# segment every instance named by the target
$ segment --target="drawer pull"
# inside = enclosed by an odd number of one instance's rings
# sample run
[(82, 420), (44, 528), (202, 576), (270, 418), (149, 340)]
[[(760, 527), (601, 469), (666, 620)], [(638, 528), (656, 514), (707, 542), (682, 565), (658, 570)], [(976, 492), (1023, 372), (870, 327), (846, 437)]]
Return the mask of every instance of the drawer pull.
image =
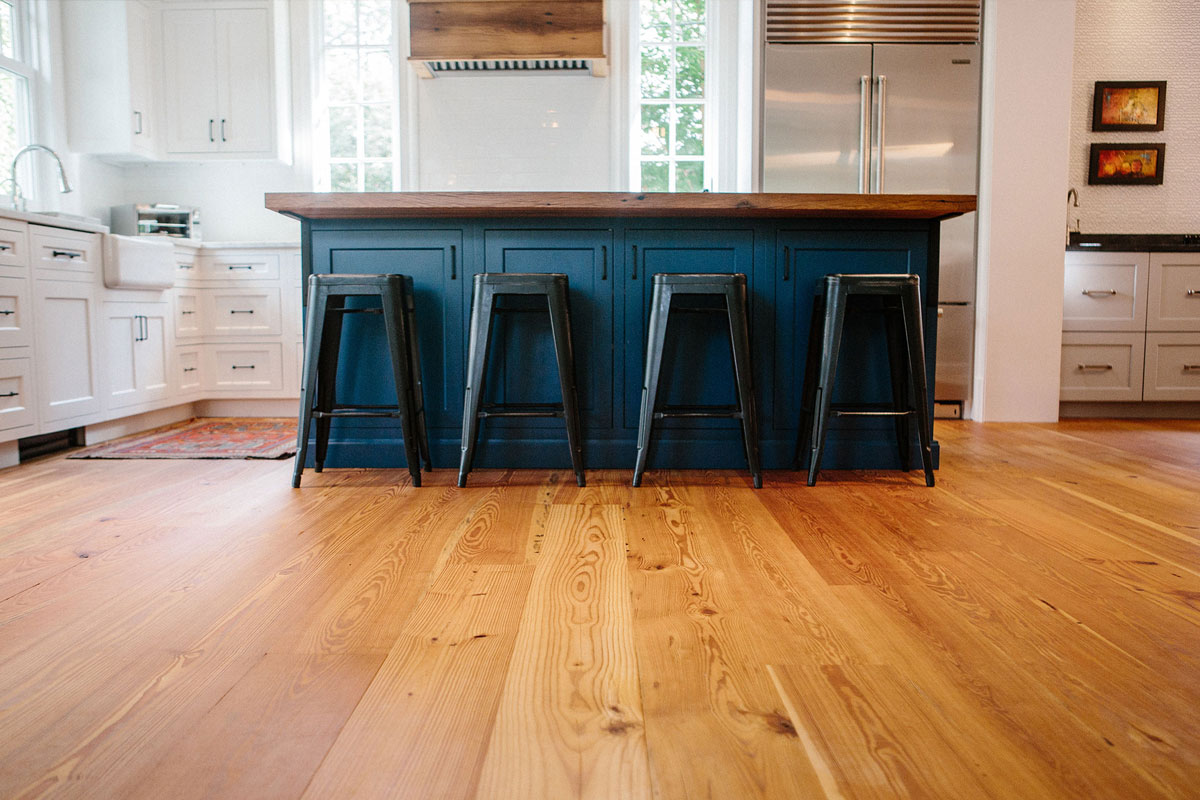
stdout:
[(5, 252), (13, 249), (13, 245), (6, 243), (0, 243), (0, 252)]
[(16, 312), (13, 310), (0, 310), (0, 315), (5, 316), (14, 315)]
[(1182, 371), (1187, 372), (1200, 371), (1200, 364), (1182, 364)]
[(607, 280), (608, 267), (607, 264), (608, 261), (607, 246), (602, 246), (602, 267), (601, 280), (603, 281)]
[(177, 268), (188, 270), (193, 269), (193, 265), (189, 264), (179, 263)]
[(451, 271), (450, 280), (457, 280), (457, 260), (456, 245), (450, 245), (451, 265)]
[(1189, 297), (1193, 297), (1200, 296), (1200, 290), (1196, 289), (1188, 289), (1185, 294)]
[(253, 309), (247, 310), (237, 310), (231, 309), (229, 313), (232, 315), (235, 314), (253, 314), (255, 313)]
[(7, 392), (9, 393), (0, 394), (0, 398), (16, 397), (20, 394), (17, 392)]
[(1079, 371), (1110, 371), (1114, 369), (1113, 365), (1109, 364), (1078, 364), (1077, 367)]
[(228, 265), (227, 268), (229, 270), (252, 270), (255, 266), (251, 264), (235, 264), (233, 265)]
[(231, 365), (231, 369), (235, 370), (242, 369), (249, 369), (251, 370), (255, 369), (255, 365)]
[(784, 267), (782, 281), (790, 281), (790, 273), (791, 251), (790, 246), (784, 246)]
[(197, 371), (198, 368), (194, 367), (186, 367), (181, 370), (185, 373), (193, 372)]
[(83, 253), (71, 251), (59, 250), (52, 250), (52, 257), (56, 259), (63, 257), (70, 259), (83, 258)]
[(1083, 289), (1082, 294), (1089, 297), (1098, 295), (1103, 296), (1114, 296), (1117, 294), (1117, 290), (1113, 289), (1102, 290), (1090, 289)]
[(179, 312), (182, 315), (192, 315), (196, 313), (194, 310), (183, 310)]

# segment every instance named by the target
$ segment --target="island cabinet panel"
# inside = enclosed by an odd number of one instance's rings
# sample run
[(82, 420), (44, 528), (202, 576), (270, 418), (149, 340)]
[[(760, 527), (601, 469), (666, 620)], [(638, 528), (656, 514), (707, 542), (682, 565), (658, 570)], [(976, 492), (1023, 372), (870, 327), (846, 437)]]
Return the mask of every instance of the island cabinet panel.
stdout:
[[(407, 230), (330, 230), (313, 237), (313, 271), (346, 274), (399, 273), (413, 277), (424, 385), (427, 421), (429, 427), (456, 429), (460, 425), (464, 374), (464, 298), (469, 294), (470, 276), (464, 267), (464, 237), (462, 229), (415, 229)], [(337, 382), (338, 402), (372, 404), (395, 403), (395, 391), (390, 366), (390, 355), (380, 316), (358, 314), (345, 317)], [(360, 443), (368, 452), (374, 443), (399, 436), (399, 424), (390, 419), (335, 419), (335, 440)], [(350, 300), (348, 304), (373, 305), (370, 300)]]
[[(788, 435), (794, 436), (800, 421), (803, 383), (805, 379), (808, 343), (812, 334), (814, 301), (824, 288), (824, 276), (839, 273), (920, 274), (923, 310), (930, 301), (925, 266), (928, 255), (927, 236), (921, 232), (859, 230), (848, 236), (844, 232), (780, 229), (776, 239), (773, 303), (774, 368), (770, 371), (775, 412), (771, 423), (771, 438), (778, 437), (776, 457), (790, 456)], [(833, 402), (883, 402), (892, 399), (883, 318), (870, 298), (854, 298), (851, 313), (846, 318)], [(894, 422), (888, 418), (858, 418), (831, 420), (830, 440), (856, 441), (859, 448), (866, 440), (887, 443)], [(933, 387), (936, 314), (924, 314), (928, 386)], [(880, 450), (881, 463), (896, 457), (895, 448)], [(914, 425), (911, 452), (914, 458), (919, 453)], [(863, 369), (868, 363), (882, 368)]]
[[(568, 277), (572, 336), (576, 366), (577, 392), (585, 424), (594, 429), (608, 429), (612, 416), (614, 283), (610, 261), (613, 238), (612, 230), (521, 230), (491, 229), (483, 231), (485, 271), (499, 273), (563, 273)], [(501, 308), (527, 310), (531, 313), (500, 314), (495, 318), (488, 374), (485, 378), (485, 401), (501, 403), (561, 403), (561, 396), (546, 300), (514, 297), (501, 300)], [(491, 426), (523, 426), (548, 428), (565, 441), (565, 428), (559, 419), (509, 419), (488, 420), (483, 427), (484, 440)], [(569, 463), (564, 449), (564, 465)]]
[[(833, 272), (913, 272), (921, 276), (928, 303), (936, 299), (937, 221), (928, 219), (765, 219), (589, 216), (487, 217), (464, 214), (458, 219), (378, 218), (308, 219), (304, 222), (307, 272), (412, 274), (416, 287), (426, 403), (435, 468), (454, 468), (458, 462), (473, 275), (482, 272), (560, 272), (569, 277), (576, 370), (583, 415), (585, 463), (589, 469), (633, 467), (654, 273), (744, 273), (748, 280), (756, 396), (759, 405), (764, 466), (774, 469), (790, 466), (794, 449), (814, 288), (819, 278)], [(672, 314), (659, 401), (684, 405), (732, 405), (735, 395), (727, 322), (723, 313)], [(494, 402), (559, 402), (559, 392), (546, 314), (513, 314), (495, 324), (486, 398)], [(745, 468), (745, 456), (736, 419), (661, 420), (650, 456), (650, 468)], [(488, 418), (481, 427), (477, 467), (567, 467), (570, 461), (561, 420), (551, 418)], [(394, 400), (386, 345), (376, 317), (355, 316), (346, 320), (338, 387), (341, 402), (385, 403)], [(391, 420), (337, 420), (330, 443), (327, 466), (401, 466), (405, 463), (397, 424)], [(891, 422), (860, 420), (831, 431), (825, 463), (831, 468), (895, 467), (896, 447)], [(843, 371), (838, 390), (881, 400), (891, 395), (882, 334), (851, 329), (847, 347), (867, 360)], [(928, 370), (932, 380), (936, 316), (926, 312)]]

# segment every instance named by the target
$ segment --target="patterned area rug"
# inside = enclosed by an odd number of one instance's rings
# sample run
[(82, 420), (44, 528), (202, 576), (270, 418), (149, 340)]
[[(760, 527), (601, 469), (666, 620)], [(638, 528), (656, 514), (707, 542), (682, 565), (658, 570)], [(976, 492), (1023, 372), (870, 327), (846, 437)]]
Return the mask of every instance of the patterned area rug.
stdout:
[(296, 451), (297, 419), (277, 418), (196, 418), (188, 421), (125, 437), (73, 453), (68, 458), (113, 459), (280, 459), (292, 456)]

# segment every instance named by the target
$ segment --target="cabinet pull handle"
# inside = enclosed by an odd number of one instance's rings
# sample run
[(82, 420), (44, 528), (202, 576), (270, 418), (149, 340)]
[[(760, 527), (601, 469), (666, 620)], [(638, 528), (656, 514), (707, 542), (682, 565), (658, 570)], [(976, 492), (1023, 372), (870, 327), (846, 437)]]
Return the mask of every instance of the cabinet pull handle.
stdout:
[(142, 111), (134, 111), (133, 113), (135, 118), (136, 124), (134, 132), (135, 135), (141, 135), (143, 132)]
[(225, 128), (226, 130), (226, 119), (222, 118), (220, 121), (220, 138), (222, 142), (227, 142)]
[(227, 270), (252, 270), (255, 266), (251, 264), (237, 264), (235, 265), (228, 265)]
[(1200, 296), (1200, 290), (1194, 289), (1187, 289), (1185, 294), (1189, 297), (1193, 297)]
[(231, 369), (235, 370), (242, 369), (251, 369), (251, 370), (255, 369), (255, 365), (231, 365)]
[(69, 259), (83, 258), (83, 254), (79, 252), (60, 250), (52, 250), (52, 258), (56, 259), (62, 257)]
[(7, 316), (14, 315), (16, 312), (13, 310), (0, 310), (0, 316)]
[(208, 122), (208, 129), (210, 142), (215, 142), (214, 131), (214, 120), (210, 119)]
[(607, 246), (602, 246), (602, 269), (601, 280), (606, 282), (607, 278)]
[(232, 315), (235, 314), (253, 314), (255, 313), (253, 309), (247, 310), (241, 310), (231, 309), (229, 313)]
[(1113, 289), (1100, 290), (1094, 289), (1083, 289), (1081, 294), (1088, 296), (1105, 295), (1110, 296), (1114, 296), (1117, 294), (1117, 290)]
[(197, 368), (193, 367), (184, 367), (182, 371), (186, 373), (197, 371)]
[(1109, 364), (1077, 364), (1078, 371), (1110, 371), (1114, 369), (1113, 365)]
[(1184, 364), (1181, 369), (1185, 372), (1200, 371), (1200, 364)]
[(193, 265), (189, 264), (179, 263), (177, 268), (188, 270), (193, 269)]
[(456, 253), (456, 245), (451, 245), (450, 249), (451, 257), (451, 274), (450, 276), (451, 280), (456, 280), (456, 264), (457, 260)]
[(191, 315), (195, 314), (195, 310), (183, 310), (179, 312), (182, 315)]
[(783, 281), (790, 281), (790, 255), (791, 257), (790, 247), (785, 245), (784, 250), (784, 262)]
[(9, 393), (0, 394), (0, 398), (15, 397), (20, 394), (17, 392), (7, 392)]
[(638, 264), (638, 249), (637, 245), (632, 245), (633, 267), (631, 276), (631, 280), (637, 280)]
[(14, 248), (12, 245), (7, 243), (0, 243), (0, 252), (4, 251), (8, 251)]

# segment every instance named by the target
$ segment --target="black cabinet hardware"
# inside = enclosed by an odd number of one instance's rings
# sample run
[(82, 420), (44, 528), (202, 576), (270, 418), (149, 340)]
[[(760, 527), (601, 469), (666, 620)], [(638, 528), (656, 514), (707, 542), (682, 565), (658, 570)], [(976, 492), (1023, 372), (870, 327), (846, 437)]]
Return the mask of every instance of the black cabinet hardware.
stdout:
[(253, 309), (247, 310), (237, 310), (231, 309), (229, 313), (232, 315), (235, 314), (253, 314), (255, 313)]
[(0, 310), (0, 315), (4, 316), (8, 316), (13, 315), (16, 313), (14, 310)]
[(451, 263), (451, 271), (450, 280), (456, 280), (456, 265), (457, 261), (456, 254), (456, 245), (450, 245)]
[(602, 270), (601, 279), (602, 281), (607, 280), (607, 247), (602, 245)]
[(638, 255), (638, 249), (637, 245), (633, 245), (632, 249), (633, 261), (633, 265), (631, 277), (631, 280), (637, 280), (637, 275), (638, 265), (637, 261)]
[(56, 259), (62, 257), (69, 259), (83, 258), (83, 254), (79, 252), (60, 250), (52, 250), (52, 257)]
[(0, 394), (0, 398), (15, 397), (20, 393), (14, 392), (7, 392), (9, 393)]
[(197, 367), (186, 367), (182, 369), (184, 373), (194, 372), (197, 371)]
[(790, 266), (791, 252), (789, 246), (784, 246), (784, 267), (782, 281), (790, 281)]
[(138, 111), (133, 111), (136, 122), (136, 126), (134, 132), (135, 135), (141, 135), (143, 131), (142, 112)]
[(220, 138), (222, 142), (227, 142), (225, 130), (226, 121), (223, 117), (220, 121)]
[(253, 270), (253, 264), (235, 264), (233, 265), (228, 265), (227, 268), (229, 270)]
[(251, 370), (255, 369), (255, 365), (231, 365), (231, 369), (235, 370), (242, 369), (251, 369)]

